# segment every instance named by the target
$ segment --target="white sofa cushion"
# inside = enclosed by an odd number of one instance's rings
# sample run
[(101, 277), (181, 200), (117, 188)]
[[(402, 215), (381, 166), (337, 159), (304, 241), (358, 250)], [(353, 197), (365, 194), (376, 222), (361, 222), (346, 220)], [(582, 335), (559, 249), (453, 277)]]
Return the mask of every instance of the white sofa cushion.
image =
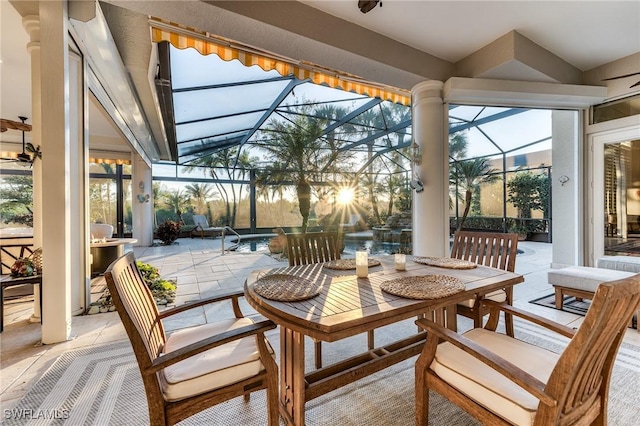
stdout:
[[(498, 290), (488, 293), (484, 297), (484, 299), (491, 300), (496, 302), (501, 303), (506, 301), (506, 292), (503, 290)], [(475, 299), (469, 299), (458, 303), (459, 305), (466, 306), (470, 308), (474, 307)]]
[[(167, 401), (176, 401), (225, 386), (253, 376), (265, 369), (260, 360), (255, 336), (251, 336), (209, 350), (167, 367), (159, 373), (161, 386), (164, 397)], [(211, 336), (252, 324), (252, 320), (248, 318), (234, 319), (230, 319), (177, 331), (169, 336), (163, 352), (168, 353)], [(272, 354), (272, 350), (267, 340), (267, 346)]]
[(602, 268), (615, 270), (619, 270), (629, 272), (640, 273), (640, 257), (628, 256), (603, 256), (597, 260), (597, 267)]
[[(430, 367), (437, 375), (448, 383), (496, 414), (517, 425), (531, 425), (539, 403), (538, 399), (474, 357), (451, 344), (447, 342), (439, 345), (433, 362)], [(560, 355), (512, 338), (505, 335), (480, 328), (476, 328), (464, 333), (464, 336), (517, 366), (543, 382), (546, 383)]]
[(555, 269), (548, 272), (548, 282), (554, 285), (591, 292), (595, 292), (600, 283), (626, 278), (634, 275), (634, 273), (582, 266), (573, 266), (561, 269)]

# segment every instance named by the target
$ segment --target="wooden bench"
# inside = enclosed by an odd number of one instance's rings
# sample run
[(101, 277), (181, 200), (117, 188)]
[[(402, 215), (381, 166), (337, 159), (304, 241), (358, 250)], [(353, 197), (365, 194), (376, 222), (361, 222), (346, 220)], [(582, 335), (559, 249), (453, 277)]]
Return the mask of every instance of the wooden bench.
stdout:
[[(637, 275), (633, 272), (581, 266), (572, 266), (566, 268), (558, 269), (554, 269), (548, 272), (548, 282), (554, 286), (555, 296), (555, 305), (556, 309), (563, 309), (564, 296), (572, 296), (581, 299), (591, 300), (599, 284), (603, 282), (613, 281)], [(636, 317), (640, 317), (640, 312)]]
[[(0, 244), (0, 332), (3, 332), (4, 318), (4, 290), (9, 287), (28, 284), (39, 285), (40, 289), (40, 294), (42, 294), (42, 275), (37, 275), (26, 277), (12, 277), (10, 274), (12, 265), (17, 259), (29, 257), (34, 251), (31, 238), (10, 238), (8, 239), (3, 239)], [(42, 298), (40, 298), (40, 312), (42, 312)]]

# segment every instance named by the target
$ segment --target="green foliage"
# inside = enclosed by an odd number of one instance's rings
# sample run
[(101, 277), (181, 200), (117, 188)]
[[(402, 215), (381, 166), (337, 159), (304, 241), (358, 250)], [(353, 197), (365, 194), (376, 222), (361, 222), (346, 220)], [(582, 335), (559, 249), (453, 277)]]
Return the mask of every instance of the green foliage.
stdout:
[(147, 263), (137, 261), (136, 263), (143, 280), (151, 292), (155, 300), (161, 303), (171, 303), (175, 300), (176, 290), (176, 286), (175, 282), (161, 278), (157, 268)]
[(15, 223), (24, 224), (28, 226), (33, 226), (33, 216), (32, 212), (33, 204), (32, 196), (33, 190), (32, 176), (8, 175), (2, 178), (0, 188), (0, 216), (4, 223)]
[(181, 226), (179, 222), (171, 221), (172, 220), (167, 220), (160, 225), (159, 224), (156, 234), (158, 238), (162, 241), (164, 245), (170, 245), (179, 237)]
[(482, 184), (495, 182), (498, 178), (496, 169), (491, 169), (488, 159), (484, 158), (476, 158), (467, 160), (457, 161), (452, 164), (450, 168), (450, 185), (456, 188), (456, 198), (461, 197), (460, 190), (464, 191), (464, 197), (465, 205), (464, 210), (458, 229), (462, 229), (465, 221), (471, 208), (473, 200), (473, 195)]

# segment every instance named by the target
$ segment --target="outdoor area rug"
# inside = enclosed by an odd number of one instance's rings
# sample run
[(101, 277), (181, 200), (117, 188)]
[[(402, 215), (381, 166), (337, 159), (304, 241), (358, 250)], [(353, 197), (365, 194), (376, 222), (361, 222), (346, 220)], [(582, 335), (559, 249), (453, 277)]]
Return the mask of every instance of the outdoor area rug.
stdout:
[[(62, 354), (9, 413), (16, 413), (15, 417), (5, 414), (5, 425), (143, 425), (148, 423), (145, 393), (134, 357), (128, 342), (121, 342), (116, 344), (73, 351)], [(318, 398), (307, 403), (306, 421), (307, 425), (372, 425), (414, 425), (414, 369), (415, 357)], [(609, 410), (609, 423), (621, 426), (635, 424), (640, 397), (637, 392), (630, 392), (640, 381), (640, 347), (623, 344), (617, 358), (612, 381)], [(224, 425), (261, 426), (266, 424), (265, 390), (253, 393), (248, 403), (239, 397), (208, 409), (180, 423), (182, 425)], [(479, 425), (470, 416), (437, 394), (432, 393), (430, 408), (430, 425)], [(558, 351), (568, 343), (566, 339), (516, 319), (516, 337)], [(324, 361), (328, 364), (356, 350), (366, 349), (366, 336), (355, 337), (323, 345)], [(376, 344), (382, 344), (400, 331), (415, 332), (413, 320), (376, 330)], [(278, 345), (278, 333), (268, 337), (277, 351)], [(313, 357), (310, 351), (307, 361), (311, 365)], [(307, 349), (314, 350), (310, 340)], [(27, 420), (25, 413), (29, 413), (31, 420)]]
[[(578, 315), (585, 316), (590, 304), (590, 300), (582, 299), (584, 300), (579, 300), (572, 296), (565, 296), (564, 298), (562, 311), (564, 311)], [(550, 308), (555, 309), (555, 294), (551, 294), (530, 301), (530, 303)], [(637, 328), (637, 314), (634, 314), (632, 321), (632, 328)]]
[[(590, 305), (590, 300), (578, 300), (572, 296), (565, 296), (564, 298), (562, 310), (568, 312), (575, 314), (584, 316), (586, 313)], [(530, 303), (550, 308), (555, 309), (555, 294), (551, 294), (546, 296), (535, 299), (530, 301)]]

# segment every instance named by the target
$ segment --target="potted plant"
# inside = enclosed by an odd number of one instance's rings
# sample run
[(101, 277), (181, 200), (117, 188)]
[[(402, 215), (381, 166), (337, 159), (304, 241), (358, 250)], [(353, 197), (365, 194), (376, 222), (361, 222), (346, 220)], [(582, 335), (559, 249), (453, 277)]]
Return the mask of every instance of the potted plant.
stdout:
[(179, 236), (181, 227), (180, 223), (171, 220), (167, 220), (159, 226), (156, 232), (157, 238), (162, 241), (164, 245), (171, 245)]

